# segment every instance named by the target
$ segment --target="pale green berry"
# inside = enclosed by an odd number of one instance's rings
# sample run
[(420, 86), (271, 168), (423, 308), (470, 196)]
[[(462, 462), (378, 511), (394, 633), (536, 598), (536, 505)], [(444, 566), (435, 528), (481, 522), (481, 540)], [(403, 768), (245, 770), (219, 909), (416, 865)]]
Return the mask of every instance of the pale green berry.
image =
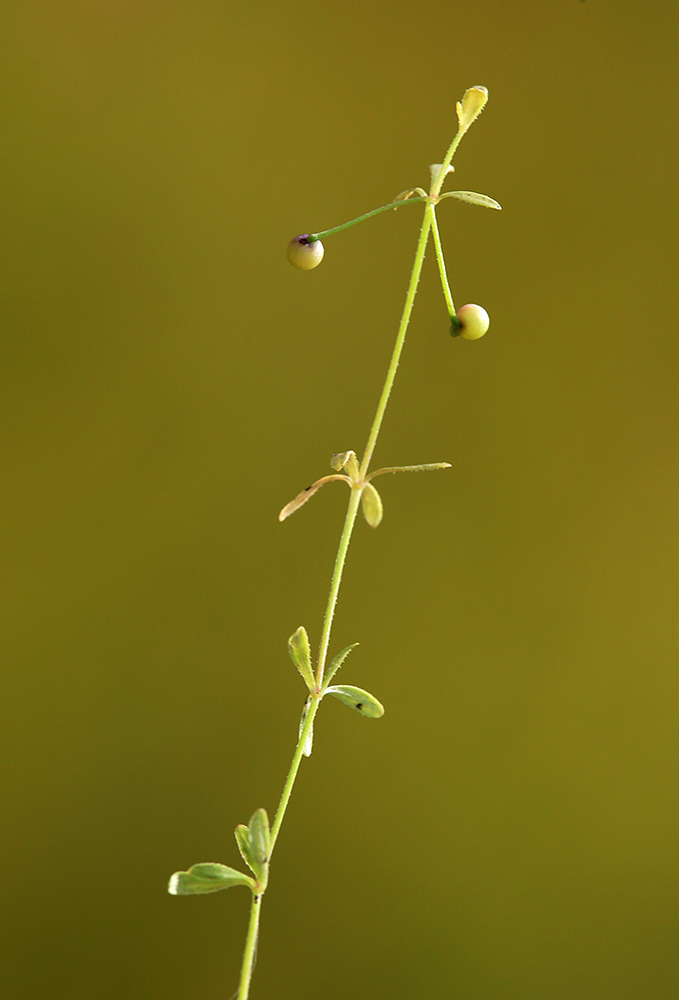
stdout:
[(289, 262), (294, 266), (303, 270), (309, 270), (314, 268), (319, 265), (323, 258), (324, 254), (324, 247), (320, 240), (309, 241), (309, 234), (303, 234), (295, 237), (290, 241), (287, 247), (287, 254)]
[(461, 335), (467, 339), (474, 340), (481, 338), (489, 329), (490, 319), (486, 310), (481, 306), (474, 304), (467, 304), (460, 308), (457, 313), (457, 318), (461, 327), (460, 331)]

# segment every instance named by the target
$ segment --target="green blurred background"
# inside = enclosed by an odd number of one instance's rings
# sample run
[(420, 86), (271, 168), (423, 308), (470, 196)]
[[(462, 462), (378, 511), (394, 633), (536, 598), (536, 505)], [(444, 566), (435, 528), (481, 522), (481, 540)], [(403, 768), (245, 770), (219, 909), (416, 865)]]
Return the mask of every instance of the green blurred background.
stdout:
[(183, 900), (166, 895), (169, 873), (203, 860), (239, 863), (232, 828), (262, 805), (273, 815), (295, 741), (304, 688), (286, 654), (286, 638), (303, 623), (316, 644), (347, 493), (333, 484), (283, 526), (275, 517), (285, 502), (328, 469), (331, 452), (363, 448), (388, 361), (415, 248), (420, 210), (386, 214), (327, 240), (324, 265), (305, 275), (284, 260), (290, 236), (336, 225), (426, 181), (456, 130), (454, 103), (474, 83), (488, 86), (491, 102), (458, 151), (455, 184), (498, 198), (502, 214), (447, 201), (438, 213), (456, 303), (481, 302), (493, 320), (482, 342), (452, 341), (431, 251), (375, 463), (452, 462), (450, 472), (381, 480), (386, 516), (378, 532), (358, 523), (337, 615), (333, 651), (359, 640), (342, 678), (373, 690), (388, 708), (380, 723), (368, 723), (335, 702), (325, 705), (276, 851), (252, 998), (449, 997), (455, 1000), (666, 1000), (679, 993), (677, 497), (677, 7), (672, 1), (526, 0), (522, 3), (253, 3), (134, 0), (22, 0), (0, 12), (2, 104), (2, 394), (4, 867), (2, 976), (10, 998), (228, 998), (235, 989), (249, 903), (245, 890)]

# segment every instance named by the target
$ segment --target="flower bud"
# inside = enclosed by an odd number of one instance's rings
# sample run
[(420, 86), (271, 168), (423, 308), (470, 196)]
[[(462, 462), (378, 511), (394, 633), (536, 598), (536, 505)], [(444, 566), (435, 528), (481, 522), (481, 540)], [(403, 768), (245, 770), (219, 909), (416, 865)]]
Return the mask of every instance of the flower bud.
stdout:
[(324, 248), (320, 240), (316, 240), (310, 241), (309, 234), (303, 234), (295, 237), (290, 241), (287, 247), (287, 256), (290, 263), (297, 268), (304, 270), (309, 270), (315, 268), (322, 261), (324, 253)]
[(460, 131), (464, 134), (470, 126), (482, 111), (488, 99), (488, 91), (486, 87), (480, 86), (475, 86), (466, 91), (461, 102), (456, 105)]
[(490, 319), (486, 310), (481, 306), (474, 304), (468, 304), (461, 307), (457, 312), (457, 318), (460, 324), (460, 334), (467, 339), (474, 340), (481, 338), (488, 330), (490, 323)]

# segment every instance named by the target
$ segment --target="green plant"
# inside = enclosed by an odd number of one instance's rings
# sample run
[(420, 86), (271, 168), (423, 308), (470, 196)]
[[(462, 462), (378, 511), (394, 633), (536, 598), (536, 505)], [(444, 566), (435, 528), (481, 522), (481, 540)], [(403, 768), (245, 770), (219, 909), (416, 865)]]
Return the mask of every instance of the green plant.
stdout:
[(405, 304), (385, 382), (361, 462), (353, 450), (332, 456), (333, 473), (318, 480), (287, 504), (279, 515), (281, 521), (291, 515), (327, 482), (339, 480), (350, 486), (350, 496), (334, 568), (321, 632), (315, 672), (306, 630), (300, 626), (288, 641), (288, 650), (308, 689), (300, 723), (299, 738), (271, 829), (265, 809), (257, 809), (247, 826), (240, 825), (234, 830), (238, 848), (252, 875), (215, 863), (197, 864), (170, 877), (169, 892), (178, 895), (206, 894), (237, 885), (247, 885), (253, 894), (237, 1000), (246, 1000), (250, 988), (262, 897), (267, 887), (270, 861), (303, 756), (311, 754), (314, 721), (322, 699), (329, 694), (368, 718), (379, 718), (385, 711), (376, 697), (358, 687), (329, 684), (356, 643), (339, 652), (326, 670), (332, 623), (347, 553), (359, 506), (370, 526), (376, 528), (382, 519), (382, 501), (372, 481), (381, 474), (450, 468), (448, 463), (383, 468), (368, 472), (401, 355), (423, 263), (426, 246), (431, 232), (453, 336), (476, 340), (488, 331), (488, 313), (478, 305), (466, 305), (456, 312), (447, 277), (435, 209), (447, 197), (499, 210), (500, 205), (489, 197), (468, 191), (440, 192), (447, 175), (453, 171), (451, 161), (462, 137), (484, 107), (488, 97), (486, 88), (476, 86), (466, 91), (461, 102), (457, 103), (458, 129), (442, 163), (430, 166), (431, 180), (429, 194), (420, 187), (403, 191), (394, 201), (333, 229), (295, 237), (288, 245), (288, 258), (292, 264), (306, 271), (320, 264), (325, 250), (320, 240), (379, 213), (414, 203), (424, 203), (424, 214)]

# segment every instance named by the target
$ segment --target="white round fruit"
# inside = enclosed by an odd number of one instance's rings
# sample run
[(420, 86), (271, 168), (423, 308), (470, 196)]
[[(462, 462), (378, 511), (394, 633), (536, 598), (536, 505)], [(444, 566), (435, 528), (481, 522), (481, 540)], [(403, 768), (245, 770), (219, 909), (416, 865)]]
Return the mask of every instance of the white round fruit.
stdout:
[(457, 317), (461, 326), (460, 334), (467, 339), (474, 340), (481, 338), (489, 329), (490, 319), (486, 310), (481, 306), (474, 304), (468, 304), (461, 307), (457, 312)]
[(287, 254), (289, 262), (294, 266), (303, 270), (309, 270), (314, 268), (320, 264), (324, 255), (324, 247), (320, 240), (310, 240), (309, 234), (303, 234), (295, 237), (289, 242), (287, 249)]

